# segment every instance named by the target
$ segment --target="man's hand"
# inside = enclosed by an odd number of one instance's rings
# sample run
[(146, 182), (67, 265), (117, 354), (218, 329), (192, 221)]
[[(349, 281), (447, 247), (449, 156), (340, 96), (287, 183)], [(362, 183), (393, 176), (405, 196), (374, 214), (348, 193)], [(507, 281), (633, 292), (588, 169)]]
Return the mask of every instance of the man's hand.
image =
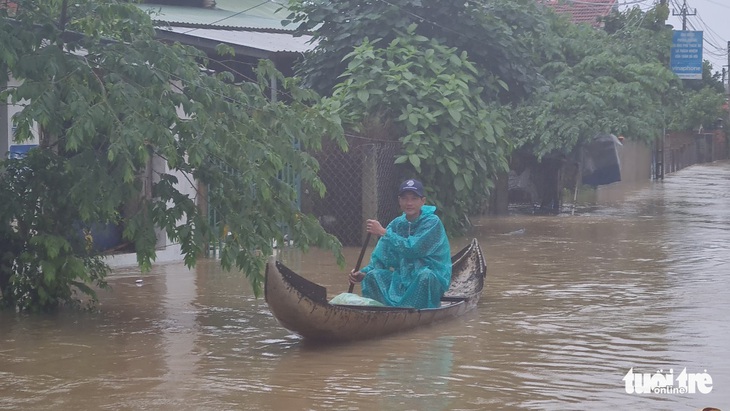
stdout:
[(385, 236), (386, 232), (385, 228), (379, 223), (379, 221), (372, 219), (368, 219), (370, 220), (366, 220), (366, 231), (373, 234), (380, 236)]
[(364, 278), (366, 274), (361, 272), (362, 271), (356, 271), (352, 270), (349, 276), (349, 282), (353, 284), (361, 282)]

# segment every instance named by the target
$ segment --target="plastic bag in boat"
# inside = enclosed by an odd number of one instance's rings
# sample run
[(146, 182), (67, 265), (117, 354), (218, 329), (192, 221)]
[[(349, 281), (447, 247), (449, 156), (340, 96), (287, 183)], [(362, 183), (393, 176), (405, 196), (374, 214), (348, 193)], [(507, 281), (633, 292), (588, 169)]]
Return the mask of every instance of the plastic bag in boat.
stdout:
[(368, 298), (352, 293), (342, 293), (330, 299), (330, 304), (339, 305), (346, 305), (369, 306), (383, 306), (385, 305), (373, 299)]

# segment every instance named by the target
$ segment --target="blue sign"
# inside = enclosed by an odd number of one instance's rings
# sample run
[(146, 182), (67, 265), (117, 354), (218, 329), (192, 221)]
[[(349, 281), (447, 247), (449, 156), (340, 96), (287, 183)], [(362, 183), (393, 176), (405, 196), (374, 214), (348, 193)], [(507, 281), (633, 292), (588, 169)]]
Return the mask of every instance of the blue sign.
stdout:
[(703, 31), (673, 31), (673, 40), (671, 48), (671, 70), (681, 79), (702, 79), (703, 47)]
[(8, 159), (18, 159), (24, 157), (28, 152), (30, 150), (38, 146), (31, 144), (29, 145), (10, 145), (8, 155)]

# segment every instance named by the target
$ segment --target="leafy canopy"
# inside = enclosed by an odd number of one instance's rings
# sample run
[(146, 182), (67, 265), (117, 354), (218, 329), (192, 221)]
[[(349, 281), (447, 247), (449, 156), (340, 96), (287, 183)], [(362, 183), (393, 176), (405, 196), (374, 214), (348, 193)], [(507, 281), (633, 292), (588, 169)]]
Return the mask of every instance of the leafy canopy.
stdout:
[[(498, 97), (504, 101), (515, 101), (523, 98), (540, 83), (533, 60), (537, 41), (548, 26), (535, 0), (380, 0), (374, 1), (350, 0), (339, 1), (321, 0), (290, 0), (288, 8), (293, 11), (287, 21), (296, 25), (297, 31), (301, 33), (311, 32), (317, 43), (317, 49), (302, 61), (301, 74), (313, 88), (323, 94), (329, 94), (346, 68), (343, 58), (366, 38), (383, 38), (382, 46), (387, 45), (414, 24), (418, 25), (415, 34), (439, 41), (443, 45), (467, 52), (470, 59), (477, 68), (476, 76), (483, 88), (483, 98), (489, 102)], [(510, 87), (507, 91), (493, 81), (498, 77)]]
[(506, 120), (503, 113), (498, 107), (488, 105), (481, 97), (481, 88), (476, 77), (477, 69), (464, 52), (416, 34), (416, 26), (412, 25), (385, 47), (375, 47), (384, 40), (365, 41), (345, 57), (347, 67), (332, 95), (324, 104), (339, 112), (345, 123), (355, 128), (371, 116), (393, 119), (402, 145), (402, 153), (395, 159), (395, 163), (407, 165), (425, 180), (430, 188), (428, 197), (441, 211), (445, 226), (454, 230), (462, 228), (467, 221), (466, 216), (480, 200), (486, 200), (493, 185), (492, 176), (508, 169), (505, 157), (509, 147), (504, 131)]
[[(165, 231), (171, 242), (181, 244), (186, 264), (192, 266), (205, 249), (206, 241), (220, 238), (199, 206), (205, 197), (196, 189), (200, 185), (226, 194), (214, 206), (231, 235), (226, 237), (220, 260), (224, 269), (239, 268), (260, 292), (264, 260), (272, 251), (272, 238), (281, 242), (285, 228), (298, 246), (305, 248), (311, 244), (339, 251), (339, 242), (322, 230), (315, 218), (297, 211), (295, 190), (278, 178), (285, 172), (297, 173), (321, 195), (325, 190), (317, 175), (318, 163), (303, 150), (318, 150), (323, 135), (344, 144), (338, 118), (313, 107), (318, 98), (313, 92), (301, 89), (295, 80), (281, 76), (268, 61), (260, 65), (258, 81), (235, 85), (231, 72), (206, 72), (208, 58), (196, 49), (178, 44), (164, 44), (156, 40), (150, 18), (129, 2), (110, 0), (81, 0), (68, 3), (60, 0), (21, 0), (8, 18), (0, 20), (0, 83), (12, 78), (22, 81), (18, 87), (3, 90), (0, 97), (25, 107), (12, 119), (18, 130), (14, 138), (18, 143), (31, 139), (35, 130), (40, 130), (40, 148), (23, 159), (0, 162), (0, 242), (4, 249), (0, 261), (0, 301), (2, 305), (31, 310), (50, 309), (72, 298), (76, 289), (94, 296), (90, 284), (102, 286), (106, 270), (98, 252), (79, 233), (79, 227), (95, 223), (121, 225), (125, 240), (134, 244), (140, 266), (148, 268), (155, 256), (156, 226)], [(267, 99), (270, 78), (276, 78), (287, 98), (277, 102)], [(158, 165), (148, 180), (152, 162)]]
[(698, 91), (686, 91), (682, 94), (684, 98), (682, 103), (674, 113), (670, 123), (671, 130), (686, 131), (696, 131), (702, 128), (706, 130), (714, 129), (721, 121), (726, 121), (723, 105), (726, 100), (724, 94), (720, 94), (714, 89), (710, 87), (706, 87)]
[(510, 129), (518, 139), (518, 144), (539, 158), (551, 153), (569, 153), (579, 144), (602, 132), (610, 132), (636, 140), (649, 142), (661, 135), (663, 130), (688, 131), (702, 126), (709, 128), (716, 124), (722, 115), (723, 89), (717, 73), (711, 75), (711, 67), (708, 62), (704, 63), (702, 80), (679, 80), (669, 69), (672, 32), (665, 24), (668, 16), (668, 5), (660, 3), (646, 12), (636, 7), (607, 17), (604, 31), (568, 23), (566, 19), (555, 15), (551, 20), (551, 28), (542, 39), (540, 72), (546, 80), (546, 86), (530, 97), (526, 102), (515, 107)]
[(637, 140), (650, 141), (658, 135), (666, 124), (666, 108), (668, 100), (682, 87), (675, 75), (662, 63), (660, 50), (668, 51), (667, 33), (634, 27), (612, 34), (584, 25), (571, 24), (561, 17), (555, 17), (546, 37), (540, 72), (547, 81), (546, 86), (514, 110), (511, 130), (518, 139), (518, 145), (528, 148), (539, 158), (553, 152), (568, 153), (577, 145), (601, 132), (625, 135)]

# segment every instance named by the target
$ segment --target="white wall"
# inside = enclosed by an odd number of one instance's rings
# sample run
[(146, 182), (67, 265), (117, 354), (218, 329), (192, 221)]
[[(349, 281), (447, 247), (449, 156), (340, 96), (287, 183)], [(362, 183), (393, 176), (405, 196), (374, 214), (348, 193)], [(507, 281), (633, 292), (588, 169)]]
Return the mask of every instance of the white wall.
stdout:
[[(34, 139), (18, 143), (13, 140), (13, 136), (15, 127), (12, 120), (13, 115), (23, 110), (23, 103), (11, 105), (8, 99), (7, 104), (0, 104), (0, 155), (6, 158), (11, 145), (20, 144), (28, 144), (37, 145), (39, 141), (38, 127), (34, 129)], [(159, 181), (159, 173), (171, 173), (178, 178), (178, 190), (194, 199), (197, 204), (201, 201), (197, 193), (197, 184), (192, 177), (178, 172), (171, 172), (166, 162), (160, 157), (154, 156), (151, 162), (152, 174), (148, 177), (153, 181)], [(182, 257), (180, 248), (178, 244), (172, 244), (167, 237), (166, 231), (157, 229), (157, 262), (181, 261)], [(114, 266), (137, 265), (136, 256), (131, 254), (109, 256), (107, 262)], [(22, 84), (18, 80), (10, 78), (7, 84), (0, 84), (0, 88), (16, 87)], [(179, 114), (183, 117), (183, 113), (179, 110)]]
[[(13, 138), (15, 126), (12, 120), (15, 114), (23, 110), (25, 102), (22, 101), (17, 104), (10, 104), (9, 98), (5, 105), (0, 104), (0, 154), (5, 158), (6, 158), (10, 145), (21, 144), (26, 144), (37, 145), (39, 142), (39, 138), (38, 127), (36, 126), (33, 131), (33, 139), (19, 143), (14, 141)], [(7, 88), (18, 87), (21, 83), (21, 82), (11, 77), (6, 84), (1, 84), (3, 89)]]

